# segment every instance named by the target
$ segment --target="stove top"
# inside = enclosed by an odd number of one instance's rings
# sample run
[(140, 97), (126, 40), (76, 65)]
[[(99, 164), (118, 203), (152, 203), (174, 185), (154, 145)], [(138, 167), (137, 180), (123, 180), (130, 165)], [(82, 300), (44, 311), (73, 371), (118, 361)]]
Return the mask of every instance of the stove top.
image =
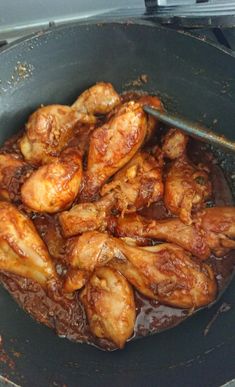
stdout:
[[(235, 51), (235, 28), (226, 28), (235, 25), (235, 0), (221, 0), (127, 0), (84, 0), (68, 0), (65, 7), (65, 0), (49, 0), (51, 1), (39, 0), (35, 1), (29, 0), (0, 0), (0, 47), (7, 43), (29, 34), (55, 25), (59, 25), (75, 21), (81, 21), (93, 19), (114, 19), (147, 18), (154, 22), (170, 26), (171, 27), (183, 28), (187, 27), (187, 31), (192, 34), (202, 38), (222, 45)], [(221, 15), (217, 24), (212, 21), (215, 15)], [(215, 24), (212, 29), (213, 22)]]

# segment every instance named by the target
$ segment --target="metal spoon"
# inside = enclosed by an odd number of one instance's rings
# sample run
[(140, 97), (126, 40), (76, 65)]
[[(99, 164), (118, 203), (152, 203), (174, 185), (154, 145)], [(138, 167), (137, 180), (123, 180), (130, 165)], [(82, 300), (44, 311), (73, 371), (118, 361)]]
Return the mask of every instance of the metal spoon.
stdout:
[(227, 139), (223, 136), (221, 136), (215, 133), (210, 131), (202, 125), (191, 121), (187, 119), (171, 114), (167, 112), (167, 113), (160, 111), (155, 108), (145, 105), (143, 108), (145, 112), (157, 118), (162, 122), (173, 127), (175, 127), (183, 131), (188, 134), (193, 136), (203, 141), (211, 144), (220, 146), (235, 153), (235, 142)]

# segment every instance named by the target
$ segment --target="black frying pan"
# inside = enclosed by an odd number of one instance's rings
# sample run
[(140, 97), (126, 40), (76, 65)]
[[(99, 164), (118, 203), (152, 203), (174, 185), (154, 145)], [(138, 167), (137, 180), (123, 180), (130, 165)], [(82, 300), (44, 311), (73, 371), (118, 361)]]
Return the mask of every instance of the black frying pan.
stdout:
[[(119, 91), (133, 87), (133, 81), (143, 74), (148, 75), (148, 82), (140, 85), (140, 89), (160, 94), (169, 108), (191, 119), (199, 121), (234, 140), (235, 136), (234, 124), (235, 120), (235, 60), (232, 54), (184, 34), (156, 26), (147, 22), (119, 23), (72, 25), (44, 32), (6, 47), (0, 54), (0, 142), (4, 140), (22, 127), (29, 114), (41, 104), (72, 102), (79, 93), (94, 83), (101, 80), (112, 82)], [(38, 324), (23, 312), (3, 289), (0, 290), (0, 332), (2, 339), (0, 358), (1, 373), (20, 385), (41, 387), (50, 386), (170, 386), (219, 386), (235, 377), (235, 282), (233, 281), (219, 302), (210, 309), (205, 309), (172, 330), (128, 344), (124, 350), (111, 353), (106, 353), (85, 345), (80, 345), (59, 338), (48, 328)], [(231, 177), (234, 170), (234, 158), (222, 155), (227, 174)], [(204, 333), (205, 329), (219, 308), (228, 312), (220, 313), (205, 337)]]

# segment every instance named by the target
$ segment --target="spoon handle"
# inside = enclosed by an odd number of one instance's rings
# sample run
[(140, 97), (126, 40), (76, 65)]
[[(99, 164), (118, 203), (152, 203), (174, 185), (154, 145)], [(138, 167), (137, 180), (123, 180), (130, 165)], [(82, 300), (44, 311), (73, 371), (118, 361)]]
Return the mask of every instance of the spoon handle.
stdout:
[(188, 134), (193, 136), (203, 141), (211, 144), (220, 146), (235, 153), (235, 142), (227, 139), (223, 136), (221, 136), (215, 133), (210, 131), (206, 128), (200, 124), (196, 123), (184, 118), (168, 113), (163, 112), (156, 109), (147, 105), (145, 105), (143, 109), (147, 113), (157, 118), (162, 122), (173, 127), (175, 127), (183, 131)]

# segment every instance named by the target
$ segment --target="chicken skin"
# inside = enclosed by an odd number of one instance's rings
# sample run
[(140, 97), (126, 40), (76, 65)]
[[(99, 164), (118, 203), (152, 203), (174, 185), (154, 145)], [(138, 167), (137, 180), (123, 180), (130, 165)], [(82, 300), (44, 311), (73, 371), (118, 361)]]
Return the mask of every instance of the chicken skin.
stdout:
[(81, 293), (80, 298), (84, 306), (87, 316), (91, 332), (96, 336), (100, 338), (104, 338), (110, 340), (115, 343), (118, 348), (123, 348), (126, 341), (133, 333), (136, 315), (135, 308), (134, 296), (132, 288), (123, 276), (111, 268), (103, 267), (96, 270), (91, 277), (84, 289)]
[(90, 273), (85, 271), (74, 269), (69, 268), (67, 272), (64, 281), (63, 285), (63, 289), (65, 293), (72, 293), (77, 290), (81, 289), (87, 282), (90, 276)]
[[(204, 263), (197, 263), (191, 259), (190, 254), (186, 253), (182, 248), (173, 244), (166, 243), (150, 247), (145, 247), (139, 248), (128, 245), (122, 241), (123, 245), (120, 250), (121, 254), (116, 256), (114, 263), (110, 260), (110, 265), (121, 272), (134, 287), (148, 297), (158, 300), (160, 303), (175, 307), (190, 309), (195, 309), (208, 304), (215, 299), (217, 291), (217, 284), (212, 270), (210, 266)], [(126, 259), (122, 259), (124, 255)], [(125, 261), (129, 261), (127, 265)]]
[(67, 144), (73, 134), (77, 124), (94, 124), (96, 120), (95, 114), (105, 114), (109, 112), (120, 103), (120, 98), (110, 83), (99, 83), (82, 93), (71, 107), (63, 105), (52, 105), (44, 106), (38, 109), (30, 116), (26, 126), (26, 132), (21, 139), (19, 143), (21, 151), (25, 159), (33, 164), (39, 165), (51, 161), (53, 157), (58, 156), (62, 150)]
[(112, 207), (118, 210), (123, 214), (127, 212), (132, 212), (159, 200), (163, 194), (162, 172), (157, 161), (146, 152), (138, 152), (133, 159), (116, 174), (113, 181), (103, 186), (101, 192), (102, 198), (96, 202), (88, 203), (81, 203), (75, 206), (71, 210), (61, 213), (59, 216), (60, 223), (65, 237), (74, 236), (83, 232), (96, 230), (105, 231)]
[(73, 202), (79, 191), (82, 175), (82, 159), (79, 151), (74, 148), (68, 148), (63, 152), (59, 158), (55, 158), (54, 161), (42, 166), (30, 176), (26, 182), (22, 185), (21, 192), (22, 202), (28, 207), (34, 211), (39, 212), (55, 213), (69, 207)]
[(48, 105), (40, 108), (33, 113), (26, 124), (26, 131), (19, 143), (21, 151), (27, 162), (38, 165), (46, 163), (53, 160), (54, 157), (59, 155), (62, 150), (66, 145), (68, 141), (71, 137), (75, 126), (78, 121), (78, 115), (76, 111), (69, 106), (57, 105)]
[(55, 270), (47, 249), (44, 243), (39, 236), (32, 222), (24, 215), (15, 208), (12, 204), (5, 202), (0, 202), (0, 271), (4, 271), (16, 274), (33, 280), (45, 287), (49, 281), (57, 278)]
[(18, 158), (18, 156), (14, 154), (0, 154), (0, 199), (5, 200), (11, 201), (15, 201), (19, 200), (20, 194), (20, 187), (23, 182), (32, 171), (32, 167)]
[(160, 200), (163, 196), (163, 192), (162, 171), (156, 159), (146, 152), (139, 152), (119, 171), (115, 175), (113, 181), (103, 186), (101, 190), (101, 195), (103, 196), (112, 193), (117, 198), (116, 208), (123, 214), (126, 212), (133, 212)]
[(67, 251), (66, 258), (70, 266), (66, 275), (64, 283), (64, 291), (68, 293), (75, 292), (73, 291), (78, 290), (84, 286), (90, 276), (90, 273), (94, 271), (95, 268), (103, 266), (106, 263), (113, 258), (113, 248), (109, 247), (110, 239), (109, 234), (87, 232), (82, 234), (79, 238), (70, 239), (67, 246)]
[(212, 190), (208, 174), (205, 168), (200, 168), (195, 166), (188, 160), (186, 156), (182, 156), (181, 158), (174, 160), (170, 166), (166, 177), (165, 186), (164, 203), (168, 210), (173, 214), (178, 215), (181, 220), (186, 224), (192, 224), (192, 219), (191, 215), (192, 209), (200, 209), (203, 205), (206, 199), (210, 197)]
[[(132, 246), (119, 239), (97, 232), (90, 232), (74, 239), (72, 243), (72, 249), (69, 250), (67, 258), (71, 267), (81, 270), (91, 271), (98, 267), (105, 265), (110, 265), (124, 275), (130, 283), (142, 293), (149, 297), (157, 300), (164, 304), (182, 308), (197, 308), (207, 304), (213, 301), (216, 295), (217, 286), (212, 269), (207, 265), (203, 263), (198, 263), (192, 260), (190, 254), (185, 252), (182, 248), (173, 244), (163, 244), (152, 247), (141, 248)], [(92, 241), (89, 246), (87, 253), (82, 246), (85, 241), (85, 246), (88, 246), (88, 240)], [(112, 259), (115, 259), (115, 265), (113, 266)], [(82, 254), (82, 247), (84, 251)]]
[(128, 237), (135, 238), (146, 245), (148, 239), (156, 239), (174, 243), (180, 246), (202, 260), (206, 259), (211, 255), (211, 251), (202, 233), (193, 225), (187, 225), (177, 218), (158, 220), (150, 220), (136, 214), (131, 214), (124, 217), (114, 217), (109, 220), (109, 228), (117, 237)]
[[(138, 101), (142, 107), (143, 106), (148, 105), (157, 109), (161, 111), (164, 111), (164, 107), (161, 101), (158, 97), (149, 95), (143, 95)], [(152, 115), (148, 114), (147, 117), (147, 127), (148, 127), (147, 131), (147, 135), (146, 139), (148, 140), (154, 132), (158, 127), (159, 121), (154, 117)]]
[(96, 231), (94, 232), (88, 232), (84, 233), (80, 236), (72, 239), (68, 242), (66, 258), (69, 265), (74, 268), (78, 268), (83, 271), (92, 272), (96, 268), (104, 265), (113, 258), (115, 249), (118, 245), (116, 247), (114, 238), (105, 233), (96, 232)]
[(189, 138), (188, 136), (179, 130), (175, 128), (171, 128), (164, 137), (162, 147), (162, 151), (165, 157), (166, 157), (172, 160), (176, 159), (184, 155)]
[(196, 213), (193, 217), (193, 223), (189, 225), (184, 224), (181, 220), (177, 218), (158, 220), (153, 220), (147, 219), (136, 214), (131, 214), (124, 217), (113, 217), (109, 219), (108, 226), (109, 230), (118, 237), (129, 237), (137, 239), (142, 243), (146, 244), (148, 238), (153, 239), (162, 240), (175, 243), (191, 253), (196, 257), (202, 260), (207, 259), (212, 253), (218, 256), (224, 255), (230, 250), (235, 248), (235, 240), (231, 239), (235, 237), (235, 207), (214, 207), (212, 208), (207, 208)]
[(110, 177), (127, 163), (134, 155), (143, 143), (146, 136), (147, 128), (147, 121), (145, 113), (139, 104), (132, 101), (119, 106), (120, 107), (111, 119), (101, 127), (97, 128), (91, 135), (89, 148), (87, 169), (84, 181), (84, 187), (80, 197), (81, 201), (86, 202), (91, 201), (98, 192), (100, 188), (107, 180)]
[(195, 216), (194, 221), (195, 225), (199, 230), (203, 230), (203, 234), (209, 247), (213, 252), (216, 256), (222, 256), (232, 249), (235, 249), (235, 207), (215, 207), (213, 208), (208, 208), (204, 210), (198, 212)]
[(74, 206), (68, 211), (64, 211), (59, 214), (59, 220), (64, 236), (68, 238), (69, 237), (80, 234), (87, 231), (93, 231), (97, 230), (101, 231), (105, 231), (112, 207), (116, 204), (116, 199), (113, 193), (105, 196), (96, 202), (86, 203), (80, 203)]
[(107, 114), (113, 110), (121, 101), (120, 97), (111, 84), (109, 83), (100, 82), (91, 87), (83, 92), (73, 104), (72, 107), (74, 109), (79, 113), (79, 121), (86, 124), (86, 123), (93, 124), (97, 121), (96, 115), (101, 115)]

